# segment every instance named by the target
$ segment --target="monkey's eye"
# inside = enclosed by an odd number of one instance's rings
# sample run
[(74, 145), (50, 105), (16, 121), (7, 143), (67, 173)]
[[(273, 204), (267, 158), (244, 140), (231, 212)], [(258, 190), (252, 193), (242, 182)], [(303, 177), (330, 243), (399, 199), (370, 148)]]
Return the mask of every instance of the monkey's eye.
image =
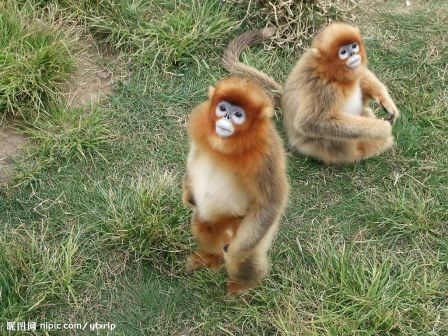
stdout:
[(229, 103), (225, 102), (227, 101), (221, 101), (223, 102), (219, 102), (216, 107), (216, 115), (219, 117), (224, 117), (227, 113), (229, 107)]
[(359, 48), (357, 43), (353, 43), (351, 47), (352, 47), (352, 51), (357, 52)]
[(341, 60), (345, 60), (349, 55), (349, 53), (345, 46), (344, 46), (339, 49), (339, 57)]
[(246, 117), (244, 112), (242, 109), (238, 109), (238, 110), (234, 112), (231, 118), (233, 123), (240, 125), (244, 123), (246, 119)]

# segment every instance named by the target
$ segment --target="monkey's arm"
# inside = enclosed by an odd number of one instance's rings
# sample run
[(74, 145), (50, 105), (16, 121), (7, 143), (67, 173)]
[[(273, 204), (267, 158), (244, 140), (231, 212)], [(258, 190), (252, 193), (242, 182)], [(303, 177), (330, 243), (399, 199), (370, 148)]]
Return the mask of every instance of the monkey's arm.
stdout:
[(187, 206), (194, 206), (196, 205), (193, 194), (191, 189), (190, 178), (187, 172), (184, 176), (182, 183), (182, 191), (183, 189), (182, 200), (183, 204)]
[(313, 137), (320, 137), (332, 139), (338, 139), (342, 140), (347, 139), (358, 139), (369, 138), (386, 137), (390, 135), (391, 131), (391, 125), (386, 121), (366, 117), (345, 115), (341, 113), (329, 118), (314, 120), (310, 121), (306, 121), (297, 125), (299, 131), (306, 135)]
[(190, 149), (187, 160), (187, 170), (183, 178), (182, 185), (182, 190), (183, 192), (182, 197), (182, 201), (184, 205), (189, 206), (196, 206), (191, 186), (191, 178), (189, 172), (190, 168), (194, 163), (195, 160), (197, 156), (197, 152), (198, 150), (194, 141), (192, 141), (190, 147)]
[(248, 251), (255, 247), (266, 234), (270, 227), (278, 220), (279, 214), (278, 208), (280, 208), (280, 203), (268, 204), (258, 204), (260, 203), (252, 205), (248, 213), (239, 227), (236, 238), (230, 245), (230, 250), (228, 246), (226, 252), (231, 253), (238, 253)]
[(278, 221), (285, 207), (288, 193), (288, 183), (285, 172), (282, 172), (285, 168), (278, 162), (279, 154), (272, 154), (267, 158), (264, 169), (253, 179), (252, 186), (248, 188), (254, 196), (254, 198), (247, 214), (243, 220), (239, 228), (235, 239), (230, 245), (228, 249), (228, 253), (237, 253), (248, 251), (255, 247), (265, 236), (270, 228)]
[(389, 94), (386, 86), (376, 77), (374, 73), (367, 69), (366, 69), (361, 76), (360, 86), (363, 96), (373, 99), (383, 107), (388, 113), (386, 120), (392, 123), (398, 118), (400, 113)]

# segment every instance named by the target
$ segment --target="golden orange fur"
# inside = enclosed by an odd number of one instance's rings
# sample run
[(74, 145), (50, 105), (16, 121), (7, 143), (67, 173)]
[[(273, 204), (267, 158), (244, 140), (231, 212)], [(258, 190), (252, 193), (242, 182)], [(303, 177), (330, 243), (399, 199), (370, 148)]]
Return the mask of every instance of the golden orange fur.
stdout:
[[(190, 119), (189, 128), (190, 136), (207, 151), (212, 155), (223, 165), (237, 165), (242, 173), (244, 171), (252, 172), (261, 161), (259, 158), (265, 155), (267, 148), (268, 139), (266, 138), (272, 127), (270, 119), (273, 113), (272, 103), (268, 95), (257, 85), (249, 80), (237, 77), (231, 77), (223, 81), (218, 82), (215, 89), (211, 89), (211, 94), (210, 101), (202, 104), (194, 111)], [(248, 118), (248, 122), (241, 126), (236, 126), (236, 132), (231, 139), (221, 139), (215, 132), (214, 126), (217, 119), (214, 108), (220, 100), (227, 100), (231, 102), (238, 102), (241, 107), (247, 112)]]
[[(330, 25), (317, 35), (312, 44), (312, 51), (315, 57), (311, 60), (310, 64), (319, 76), (330, 81), (336, 81), (343, 85), (353, 85), (360, 73), (367, 64), (367, 57), (365, 49), (359, 29), (346, 24), (339, 23), (335, 23)], [(338, 58), (339, 47), (354, 42), (358, 43), (360, 47), (359, 53), (362, 58), (362, 65), (359, 69), (355, 70), (348, 69), (344, 61)]]
[[(232, 41), (225, 50), (223, 58), (223, 65), (231, 73), (245, 74), (273, 92), (276, 103), (282, 107), (284, 114), (284, 123), (290, 144), (300, 152), (328, 163), (352, 163), (381, 153), (391, 147), (393, 143), (390, 124), (399, 116), (399, 112), (389, 95), (386, 88), (367, 67), (367, 57), (365, 48), (358, 28), (342, 23), (332, 23), (319, 32), (312, 43), (311, 49), (305, 52), (289, 76), (283, 88), (272, 78), (258, 70), (239, 61), (240, 54), (249, 46), (269, 38), (276, 30), (272, 28), (260, 29), (243, 33)], [(338, 57), (339, 47), (354, 43), (358, 43), (362, 63), (355, 70)], [(387, 122), (377, 119), (368, 106), (372, 98), (388, 111)]]
[[(215, 88), (210, 88), (209, 99), (195, 108), (190, 118), (188, 126), (191, 144), (184, 184), (183, 202), (194, 206), (192, 230), (200, 249), (193, 253), (188, 260), (187, 269), (192, 270), (203, 267), (216, 268), (219, 263), (225, 261), (229, 281), (228, 290), (230, 294), (257, 286), (268, 271), (267, 253), (277, 228), (278, 222), (286, 204), (288, 188), (284, 153), (282, 143), (271, 121), (273, 110), (271, 98), (256, 83), (240, 77), (229, 77), (218, 82)], [(215, 125), (218, 119), (216, 112), (217, 104), (224, 100), (242, 108), (246, 114), (246, 121), (241, 125), (235, 125), (235, 132), (228, 138), (222, 138), (215, 132)]]
[[(296, 147), (300, 152), (328, 163), (352, 163), (382, 153), (393, 145), (391, 123), (399, 116), (399, 112), (389, 95), (386, 88), (367, 67), (367, 55), (359, 30), (349, 25), (341, 23), (333, 23), (322, 30), (313, 41), (312, 48), (303, 55), (289, 76), (283, 91), (282, 106), (284, 113), (284, 122), (290, 145)], [(358, 43), (361, 62), (357, 68), (351, 68), (345, 63), (348, 61), (339, 59), (339, 47)], [(389, 121), (377, 119), (368, 106), (370, 99), (374, 99), (388, 111)]]

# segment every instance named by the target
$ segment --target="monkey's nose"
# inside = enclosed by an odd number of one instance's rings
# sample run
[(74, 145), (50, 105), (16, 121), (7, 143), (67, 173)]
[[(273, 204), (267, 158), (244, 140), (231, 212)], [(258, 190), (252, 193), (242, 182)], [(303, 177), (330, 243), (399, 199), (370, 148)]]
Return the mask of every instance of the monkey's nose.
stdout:
[(352, 50), (352, 52), (350, 52), (350, 56), (353, 56), (355, 54)]

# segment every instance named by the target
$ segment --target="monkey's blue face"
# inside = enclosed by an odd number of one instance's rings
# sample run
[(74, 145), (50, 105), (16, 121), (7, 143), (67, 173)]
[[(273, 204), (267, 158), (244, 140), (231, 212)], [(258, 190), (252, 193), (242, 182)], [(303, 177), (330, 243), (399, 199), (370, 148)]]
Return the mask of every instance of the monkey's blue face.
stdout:
[(219, 119), (215, 122), (215, 130), (218, 136), (224, 138), (229, 137), (234, 134), (237, 127), (244, 124), (246, 120), (246, 114), (244, 110), (240, 107), (232, 104), (226, 101), (222, 101), (217, 104), (216, 109), (216, 115)]
[(359, 55), (360, 48), (359, 47), (358, 43), (354, 42), (353, 43), (347, 44), (340, 47), (338, 55), (341, 60), (346, 60), (346, 65), (351, 68), (355, 69), (360, 65), (362, 60), (361, 55)]

